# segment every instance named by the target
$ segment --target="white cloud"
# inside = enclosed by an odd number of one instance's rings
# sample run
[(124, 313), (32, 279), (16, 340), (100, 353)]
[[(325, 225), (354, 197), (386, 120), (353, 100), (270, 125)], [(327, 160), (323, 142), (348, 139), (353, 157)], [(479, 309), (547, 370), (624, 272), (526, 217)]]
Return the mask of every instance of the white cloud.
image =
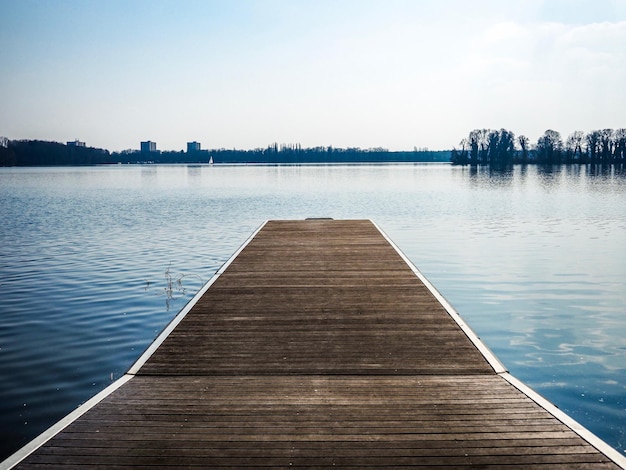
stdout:
[(565, 70), (577, 70), (588, 75), (591, 71), (591, 76), (600, 79), (623, 79), (626, 75), (626, 51), (624, 47), (626, 43), (626, 22), (610, 23), (605, 22), (581, 26), (572, 28), (557, 37), (555, 41), (556, 50)]
[[(300, 140), (304, 144), (377, 145), (411, 149), (413, 145), (447, 149), (475, 127), (506, 127), (534, 138), (550, 127), (566, 132), (577, 129), (625, 126), (626, 23), (617, 20), (626, 9), (626, 0), (458, 0), (390, 1), (356, 0), (301, 2), (260, 0), (248, 2), (217, 1), (173, 7), (144, 16), (141, 2), (129, 8), (113, 5), (79, 15), (81, 8), (73, 9), (63, 21), (48, 16), (61, 13), (53, 8), (39, 11), (39, 22), (31, 22), (32, 14), (11, 27), (12, 35), (0, 29), (0, 52), (11, 75), (0, 76), (0, 100), (7, 110), (0, 118), (0, 127), (13, 138), (56, 136), (60, 140), (92, 134), (113, 150), (150, 134), (164, 147), (179, 148), (191, 133), (205, 145), (244, 146), (264, 145), (274, 140)], [(114, 35), (109, 28), (86, 27), (96, 11), (115, 23)], [(48, 37), (55, 38), (56, 55), (41, 56)], [(71, 38), (64, 33), (67, 24), (82, 25)], [(563, 13), (564, 2), (577, 5), (575, 11)], [(124, 10), (124, 21), (112, 21)]]
[(623, 105), (626, 100), (626, 91), (623, 85), (626, 81), (626, 22), (612, 23), (607, 22), (584, 25), (569, 25), (561, 23), (523, 23), (504, 21), (495, 23), (483, 31), (471, 44), (470, 52), (458, 66), (456, 73), (464, 77), (463, 86), (467, 95), (466, 104), (473, 107), (477, 127), (514, 125), (513, 131), (537, 136), (547, 128), (556, 128), (567, 134), (574, 130), (589, 130), (601, 127), (624, 127), (626, 118)]

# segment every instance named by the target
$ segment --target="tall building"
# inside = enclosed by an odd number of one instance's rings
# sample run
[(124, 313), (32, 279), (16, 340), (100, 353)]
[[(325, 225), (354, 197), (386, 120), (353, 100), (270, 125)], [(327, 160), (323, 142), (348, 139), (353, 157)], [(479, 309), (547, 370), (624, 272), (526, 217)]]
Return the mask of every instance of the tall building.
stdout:
[(141, 152), (155, 152), (156, 150), (156, 143), (151, 141), (142, 141), (140, 144), (140, 148)]
[(68, 141), (66, 144), (71, 147), (86, 147), (86, 143), (78, 140), (78, 139), (73, 140), (75, 141)]
[(198, 142), (194, 141), (192, 142), (187, 142), (187, 153), (197, 152), (201, 150), (201, 144)]

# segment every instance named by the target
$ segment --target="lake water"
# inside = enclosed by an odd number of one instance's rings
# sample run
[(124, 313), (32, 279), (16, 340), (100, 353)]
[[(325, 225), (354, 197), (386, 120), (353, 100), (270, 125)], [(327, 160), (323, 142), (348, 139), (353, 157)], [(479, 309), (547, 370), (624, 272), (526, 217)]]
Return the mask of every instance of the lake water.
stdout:
[(0, 168), (0, 459), (7, 456), (124, 373), (175, 314), (264, 220), (314, 217), (369, 218), (375, 221), (443, 294), (512, 373), (623, 453), (626, 446), (626, 172), (624, 168), (557, 167), (548, 169), (529, 166), (503, 172), (427, 164), (420, 165), (322, 166), (118, 166), (67, 168)]

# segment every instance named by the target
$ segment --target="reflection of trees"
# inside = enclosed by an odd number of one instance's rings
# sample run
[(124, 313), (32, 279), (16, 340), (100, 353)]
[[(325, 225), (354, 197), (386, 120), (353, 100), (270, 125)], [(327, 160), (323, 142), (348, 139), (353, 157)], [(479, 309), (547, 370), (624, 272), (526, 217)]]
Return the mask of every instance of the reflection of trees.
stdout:
[(617, 177), (626, 178), (626, 164), (621, 164), (623, 165), (614, 165), (613, 168), (614, 175)]
[(626, 174), (624, 171), (624, 165), (614, 166), (610, 165), (596, 164), (588, 165), (587, 172), (587, 176), (592, 177), (604, 178), (619, 177), (624, 178)]
[(539, 164), (537, 167), (537, 172), (539, 179), (545, 186), (547, 182), (548, 187), (553, 187), (555, 181), (559, 179), (563, 171), (563, 165), (558, 165)]
[(509, 186), (513, 183), (515, 174), (512, 165), (507, 167), (501, 167), (488, 165), (476, 166), (472, 165), (469, 169), (469, 182), (471, 186), (479, 188), (493, 187), (491, 188)]
[(589, 179), (594, 178), (606, 180), (613, 179), (626, 179), (626, 165), (622, 164), (614, 164), (610, 165), (602, 164), (572, 165), (550, 165), (538, 164), (536, 167), (537, 173), (541, 180), (548, 183), (548, 186), (552, 185), (564, 174), (570, 179), (574, 178)]
[[(560, 165), (536, 164), (534, 165), (514, 165), (504, 168), (487, 165), (473, 165), (458, 167), (456, 171), (463, 176), (463, 180), (471, 187), (479, 190), (505, 188), (515, 185), (523, 186), (527, 181), (538, 182), (545, 190), (550, 191), (562, 184), (568, 184), (578, 179), (587, 188), (602, 187), (606, 182), (613, 181), (622, 185), (626, 180), (626, 165), (604, 165), (600, 164), (574, 165), (558, 164)], [(586, 183), (594, 183), (587, 186)]]
[(574, 131), (564, 142), (558, 130), (548, 130), (539, 138), (535, 145), (531, 146), (528, 138), (524, 136), (515, 137), (513, 133), (505, 129), (496, 130), (482, 129), (477, 129), (470, 132), (467, 138), (461, 140), (459, 149), (454, 148), (451, 153), (452, 164), (471, 165), (507, 166), (515, 163), (538, 163), (546, 165), (556, 165), (564, 163), (599, 164), (626, 164), (626, 128), (614, 129), (603, 129), (591, 131), (587, 134), (581, 131)]

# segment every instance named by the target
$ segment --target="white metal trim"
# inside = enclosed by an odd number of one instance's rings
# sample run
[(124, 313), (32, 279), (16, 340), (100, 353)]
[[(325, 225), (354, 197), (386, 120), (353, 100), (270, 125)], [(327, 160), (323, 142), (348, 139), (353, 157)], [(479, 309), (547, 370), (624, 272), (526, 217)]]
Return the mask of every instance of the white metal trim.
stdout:
[(27, 444), (5, 460), (0, 463), (0, 470), (6, 470), (11, 469), (59, 433), (78, 418), (134, 377), (139, 370), (203, 295), (267, 223), (265, 220), (248, 238), (228, 260), (217, 270), (215, 274), (196, 294), (164, 329), (131, 367), (126, 374), (108, 387), (94, 396)]
[(623, 469), (626, 470), (626, 457), (539, 394), (530, 387), (511, 375), (505, 367), (490, 349), (480, 339), (463, 320), (452, 306), (415, 266), (398, 247), (375, 222), (371, 221), (384, 237), (398, 253), (416, 275), (437, 299), (457, 323), (494, 369), (496, 373), (541, 407), (595, 448)]
[(374, 221), (370, 221), (402, 258), (414, 273), (422, 282), (444, 308), (452, 318), (481, 353), (497, 374), (509, 372), (492, 351), (488, 348), (466, 322), (462, 318), (454, 308), (434, 286), (418, 269), (411, 261), (401, 250)]
[(556, 418), (591, 445), (610, 459), (622, 468), (626, 470), (626, 457), (601, 439), (574, 419), (524, 383), (507, 372), (500, 375), (508, 382)]
[[(462, 319), (453, 307), (416, 267), (376, 223), (370, 221), (451, 316), (494, 369), (496, 373), (541, 407), (622, 468), (626, 470), (626, 457), (605, 442), (521, 381), (510, 374), (495, 355)], [(0, 462), (0, 470), (10, 470), (88, 411), (133, 378), (139, 370), (203, 295), (267, 223), (266, 220), (218, 270), (215, 274), (184, 307), (133, 365), (126, 374), (70, 413), (2, 462)]]
[(148, 347), (135, 363), (129, 369), (127, 373), (132, 375), (137, 374), (140, 369), (155, 352), (189, 312), (206, 292), (217, 280), (227, 268), (267, 223), (267, 220), (258, 228), (252, 234), (239, 248), (216, 272), (213, 276), (196, 294), (162, 331), (159, 335)]
[(0, 470), (7, 470), (12, 468), (38, 449), (51, 439), (84, 414), (134, 377), (134, 376), (126, 374), (119, 379), (78, 407), (16, 452), (0, 463)]

